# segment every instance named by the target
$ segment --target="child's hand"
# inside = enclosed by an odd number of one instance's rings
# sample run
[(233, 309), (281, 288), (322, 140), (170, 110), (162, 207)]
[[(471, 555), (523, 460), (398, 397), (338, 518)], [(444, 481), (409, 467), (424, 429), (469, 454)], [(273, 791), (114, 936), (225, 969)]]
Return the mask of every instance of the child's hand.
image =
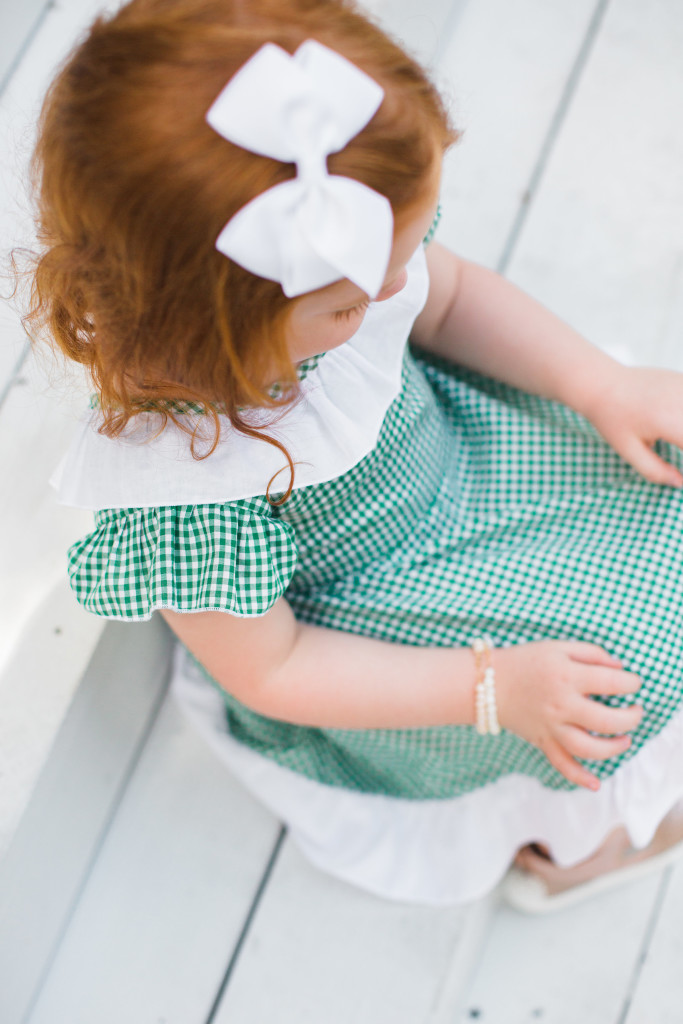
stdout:
[(659, 457), (652, 449), (653, 442), (662, 439), (683, 448), (683, 373), (670, 370), (628, 367), (616, 364), (614, 371), (592, 398), (583, 412), (616, 451), (651, 483), (683, 486), (683, 477), (679, 471)]
[[(641, 684), (640, 678), (622, 669), (619, 662), (597, 645), (581, 642), (543, 641), (496, 649), (492, 653), (496, 677), (498, 716), (501, 725), (540, 748), (554, 767), (572, 783), (597, 791), (600, 781), (574, 759), (605, 759), (620, 754), (630, 746), (630, 738), (622, 734), (635, 729), (641, 721), (643, 710), (638, 706), (613, 708), (591, 699), (591, 695), (623, 695), (637, 692)], [(591, 731), (607, 735), (593, 736)]]

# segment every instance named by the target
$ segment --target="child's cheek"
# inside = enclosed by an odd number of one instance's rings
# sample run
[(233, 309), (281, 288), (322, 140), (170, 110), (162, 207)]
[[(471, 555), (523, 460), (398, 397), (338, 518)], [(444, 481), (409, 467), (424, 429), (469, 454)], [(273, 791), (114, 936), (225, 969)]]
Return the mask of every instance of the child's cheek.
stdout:
[(287, 332), (289, 352), (294, 362), (300, 362), (315, 355), (340, 347), (355, 335), (363, 322), (366, 311), (364, 310), (348, 319), (338, 319), (333, 316), (314, 317), (310, 321), (298, 324), (294, 321)]

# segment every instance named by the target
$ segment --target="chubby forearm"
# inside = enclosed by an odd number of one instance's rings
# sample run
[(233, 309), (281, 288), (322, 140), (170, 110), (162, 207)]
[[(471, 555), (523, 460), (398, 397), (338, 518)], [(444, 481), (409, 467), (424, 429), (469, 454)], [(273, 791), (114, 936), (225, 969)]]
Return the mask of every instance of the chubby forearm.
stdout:
[(344, 729), (407, 728), (474, 723), (475, 664), (468, 648), (430, 648), (401, 645), (297, 622), (285, 600), (281, 599), (263, 618), (238, 619), (220, 612), (182, 613), (166, 610), (162, 614), (180, 638), (222, 687), (254, 710), (269, 717), (307, 726)]
[(498, 274), (474, 263), (460, 259), (442, 247), (434, 245), (428, 251), (431, 283), (429, 304), (415, 325), (413, 340), (422, 348), (530, 392), (561, 401), (582, 412), (589, 408), (619, 370), (621, 366), (534, 300)]
[(262, 712), (272, 717), (317, 727), (359, 729), (384, 728), (414, 728), (474, 722), (474, 661), (468, 649), (429, 648), (400, 645), (303, 624), (297, 626), (295, 639), (287, 658), (270, 672), (254, 690), (253, 698)]

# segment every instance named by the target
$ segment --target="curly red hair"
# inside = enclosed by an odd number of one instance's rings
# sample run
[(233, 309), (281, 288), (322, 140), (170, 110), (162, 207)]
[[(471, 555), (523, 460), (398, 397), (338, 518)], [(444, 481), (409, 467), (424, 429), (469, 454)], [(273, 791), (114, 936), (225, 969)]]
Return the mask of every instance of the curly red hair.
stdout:
[[(244, 411), (252, 406), (278, 408), (296, 396), (296, 372), (284, 344), (284, 326), (290, 305), (279, 284), (254, 276), (215, 250), (215, 240), (225, 223), (254, 196), (295, 174), (294, 166), (253, 154), (224, 140), (207, 125), (204, 114), (231, 76), (268, 40), (291, 52), (311, 37), (341, 53), (381, 83), (386, 96), (372, 121), (340, 152), (329, 157), (330, 172), (355, 178), (388, 197), (396, 216), (420, 200), (437, 148), (445, 148), (456, 138), (438, 93), (420, 67), (378, 28), (343, 0), (135, 0), (110, 18), (98, 18), (55, 79), (44, 101), (34, 159), (40, 250), (33, 260), (31, 304), (25, 320), (29, 333), (45, 329), (60, 351), (88, 369), (99, 397), (103, 434), (116, 437), (141, 409), (159, 412), (162, 430), (169, 417), (192, 434), (193, 455), (204, 458), (219, 440), (219, 412), (227, 416), (236, 429), (276, 444), (292, 462), (280, 443), (251, 427)], [(212, 445), (200, 456), (194, 444), (201, 416), (191, 420), (173, 408), (175, 402), (191, 402), (215, 427)], [(265, 380), (274, 367), (283, 386), (279, 396), (270, 395)]]

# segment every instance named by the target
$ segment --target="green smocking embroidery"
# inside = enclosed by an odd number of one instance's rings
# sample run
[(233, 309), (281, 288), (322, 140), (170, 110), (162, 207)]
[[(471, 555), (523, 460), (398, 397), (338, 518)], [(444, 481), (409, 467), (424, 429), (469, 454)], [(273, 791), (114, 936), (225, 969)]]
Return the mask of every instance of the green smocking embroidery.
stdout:
[[(141, 403), (137, 409), (141, 412), (148, 412), (171, 411), (182, 414), (204, 415), (207, 409), (198, 403), (181, 400), (162, 400)], [(326, 352), (321, 352), (296, 364), (297, 381), (301, 382), (315, 369)], [(278, 398), (283, 394), (284, 388), (281, 383), (275, 382), (268, 391), (269, 398)], [(91, 409), (99, 408), (100, 403), (98, 394), (90, 394), (89, 405)], [(224, 407), (219, 405), (215, 407), (219, 413), (225, 412)]]

